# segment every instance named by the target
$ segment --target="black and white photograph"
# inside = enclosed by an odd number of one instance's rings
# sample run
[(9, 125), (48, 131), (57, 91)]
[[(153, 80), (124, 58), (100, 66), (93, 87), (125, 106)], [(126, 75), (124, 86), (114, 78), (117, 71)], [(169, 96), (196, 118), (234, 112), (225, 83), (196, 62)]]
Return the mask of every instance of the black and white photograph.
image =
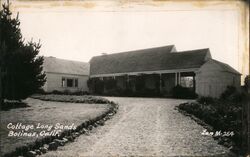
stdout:
[(7, 157), (162, 157), (250, 157), (250, 125), (249, 26), (249, 0), (89, 0), (0, 0), (0, 9), (0, 156)]

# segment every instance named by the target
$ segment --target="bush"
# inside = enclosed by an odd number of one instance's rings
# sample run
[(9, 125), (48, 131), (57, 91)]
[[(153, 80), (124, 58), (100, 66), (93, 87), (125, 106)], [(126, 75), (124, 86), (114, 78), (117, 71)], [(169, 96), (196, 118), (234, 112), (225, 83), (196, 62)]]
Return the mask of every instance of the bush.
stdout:
[(58, 95), (63, 94), (63, 92), (56, 90), (54, 90), (50, 93), (53, 94), (60, 94)]
[(228, 97), (228, 100), (239, 105), (244, 101), (246, 100), (247, 96), (246, 94), (242, 92), (243, 93), (237, 92), (234, 93)]
[(198, 102), (202, 104), (213, 104), (217, 101), (213, 98), (211, 97), (200, 97), (197, 99), (197, 103)]
[(64, 95), (80, 95), (78, 96), (83, 95), (88, 95), (90, 94), (86, 91), (79, 91), (81, 90), (72, 92), (66, 89), (67, 90), (62, 91), (54, 90), (52, 92), (48, 93), (37, 93), (40, 94), (49, 94)]
[(244, 85), (245, 91), (248, 91), (250, 87), (249, 88), (250, 82), (250, 75), (247, 75), (244, 80)]
[(179, 85), (175, 86), (172, 90), (171, 93), (174, 98), (178, 98), (191, 99), (197, 98), (197, 94), (195, 92), (188, 88), (180, 86), (181, 85)]
[(247, 94), (245, 92), (241, 92), (237, 91), (235, 87), (233, 86), (228, 86), (226, 90), (221, 94), (220, 98), (222, 101), (226, 101), (230, 103), (234, 103), (234, 105), (242, 105), (242, 102), (246, 100), (247, 98)]
[(178, 108), (181, 110), (183, 110), (188, 113), (193, 115), (200, 119), (206, 123), (212, 126), (215, 131), (221, 130), (222, 132), (225, 131), (232, 131), (236, 134), (235, 135), (229, 138), (231, 142), (235, 143), (238, 148), (242, 147), (242, 141), (246, 136), (243, 135), (242, 128), (243, 125), (242, 114), (244, 110), (243, 108), (243, 104), (247, 102), (247, 97), (246, 93), (240, 93), (233, 87), (228, 87), (222, 94), (220, 99), (216, 99), (209, 97), (201, 97), (197, 99), (197, 102), (195, 102), (180, 104)]
[(0, 111), (2, 110), (3, 111), (7, 111), (11, 109), (20, 108), (30, 107), (30, 106), (23, 102), (15, 101), (6, 101), (8, 102), (3, 102), (5, 103), (1, 104)]
[(46, 93), (43, 88), (39, 88), (36, 92), (38, 94), (46, 94)]
[(233, 86), (227, 86), (226, 90), (221, 94), (220, 99), (225, 100), (229, 97), (236, 92), (236, 88)]

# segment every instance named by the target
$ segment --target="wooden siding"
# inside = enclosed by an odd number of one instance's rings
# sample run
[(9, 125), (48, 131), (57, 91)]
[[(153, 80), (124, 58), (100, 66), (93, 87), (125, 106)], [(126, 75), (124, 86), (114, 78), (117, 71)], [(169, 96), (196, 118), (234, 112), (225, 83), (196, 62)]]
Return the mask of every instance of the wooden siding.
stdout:
[[(67, 90), (71, 92), (82, 91), (88, 91), (87, 83), (88, 77), (89, 76), (79, 75), (62, 74), (56, 73), (46, 73), (47, 80), (45, 84), (43, 90), (44, 88), (45, 92), (52, 92), (54, 90), (60, 91), (64, 91)], [(78, 80), (78, 87), (62, 87), (62, 80), (63, 76), (65, 78), (77, 78)]]

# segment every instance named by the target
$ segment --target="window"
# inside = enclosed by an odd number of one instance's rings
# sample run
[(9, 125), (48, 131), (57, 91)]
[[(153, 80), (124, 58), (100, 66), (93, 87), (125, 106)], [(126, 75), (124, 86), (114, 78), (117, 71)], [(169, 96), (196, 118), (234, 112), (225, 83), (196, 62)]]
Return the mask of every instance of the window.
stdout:
[(193, 77), (191, 76), (184, 76), (186, 77), (181, 77), (181, 86), (189, 88), (193, 87)]
[(78, 79), (75, 79), (75, 87), (78, 87)]
[(65, 78), (62, 78), (62, 87), (66, 87), (65, 80)]
[(63, 77), (62, 79), (61, 86), (64, 87), (78, 87), (78, 78), (67, 78)]
[(73, 79), (67, 79), (67, 87), (73, 87)]

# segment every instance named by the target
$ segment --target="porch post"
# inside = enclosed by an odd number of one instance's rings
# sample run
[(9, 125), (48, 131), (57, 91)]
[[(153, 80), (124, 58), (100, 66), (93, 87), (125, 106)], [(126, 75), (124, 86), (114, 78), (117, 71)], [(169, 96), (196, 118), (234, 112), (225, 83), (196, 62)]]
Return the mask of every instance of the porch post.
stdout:
[(159, 83), (159, 88), (161, 94), (162, 88), (162, 77), (160, 72), (159, 76), (160, 76), (159, 80), (160, 78)]
[(0, 66), (0, 110), (1, 108), (3, 104), (2, 104), (4, 101), (2, 95), (2, 89), (3, 91), (2, 82), (2, 75), (3, 77), (2, 71)]
[(196, 85), (195, 74), (193, 77), (193, 89), (195, 93), (196, 91)]
[(175, 85), (176, 87), (178, 83), (177, 80), (177, 76), (178, 76), (176, 71), (175, 76)]
[(179, 72), (178, 83), (180, 86), (181, 84), (181, 72)]
[(129, 75), (127, 75), (126, 80), (126, 89), (129, 89)]

